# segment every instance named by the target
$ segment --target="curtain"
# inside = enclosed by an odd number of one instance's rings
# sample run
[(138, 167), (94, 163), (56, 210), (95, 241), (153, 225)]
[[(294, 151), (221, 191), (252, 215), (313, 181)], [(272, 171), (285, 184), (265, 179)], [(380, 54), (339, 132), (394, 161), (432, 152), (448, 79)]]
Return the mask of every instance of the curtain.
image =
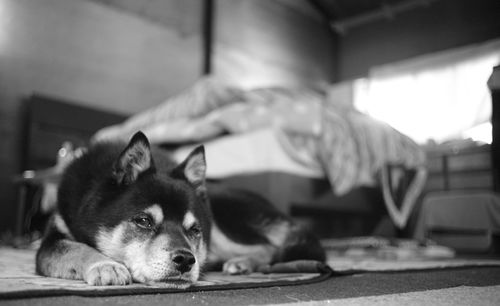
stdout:
[[(425, 143), (431, 141), (439, 143), (478, 134), (477, 131), (486, 131), (486, 139), (491, 136), (491, 125), (488, 126), (491, 114), (491, 97), (487, 85), (487, 81), (492, 72), (492, 68), (500, 63), (500, 40), (496, 40), (485, 43), (425, 56), (402, 62), (383, 66), (372, 69), (368, 78), (356, 80), (353, 86), (353, 102), (355, 107), (375, 118), (390, 124), (401, 132), (409, 136), (419, 143)], [(470, 133), (471, 128), (477, 129), (475, 134)]]

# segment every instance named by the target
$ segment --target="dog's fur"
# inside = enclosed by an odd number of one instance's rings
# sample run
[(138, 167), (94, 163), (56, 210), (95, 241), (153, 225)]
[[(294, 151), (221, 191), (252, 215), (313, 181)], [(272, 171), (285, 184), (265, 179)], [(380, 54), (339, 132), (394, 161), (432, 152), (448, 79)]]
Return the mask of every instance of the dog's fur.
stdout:
[(36, 267), (39, 274), (54, 277), (85, 280), (90, 285), (124, 285), (133, 282), (162, 282), (174, 288), (185, 288), (196, 282), (205, 268), (220, 266), (227, 274), (251, 273), (260, 265), (297, 259), (313, 259), (323, 261), (325, 257), (323, 249), (314, 237), (294, 224), (291, 219), (280, 213), (262, 198), (250, 192), (231, 189), (218, 185), (208, 185), (205, 181), (206, 164), (203, 146), (197, 147), (181, 164), (176, 165), (160, 150), (151, 146), (143, 133), (137, 132), (128, 144), (116, 143), (104, 143), (95, 145), (69, 165), (62, 177), (58, 193), (58, 209), (51, 220), (36, 259)]

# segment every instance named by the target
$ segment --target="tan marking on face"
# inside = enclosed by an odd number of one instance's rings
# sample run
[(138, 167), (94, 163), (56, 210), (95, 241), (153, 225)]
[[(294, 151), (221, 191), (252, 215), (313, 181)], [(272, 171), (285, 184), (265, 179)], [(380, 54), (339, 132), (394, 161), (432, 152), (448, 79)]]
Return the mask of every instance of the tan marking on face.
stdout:
[[(205, 262), (207, 258), (207, 246), (202, 238), (196, 243), (192, 241), (188, 242), (190, 246), (194, 256), (195, 256), (196, 262), (192, 269), (192, 273), (195, 275), (199, 275), (201, 267)], [(192, 212), (187, 212), (184, 217), (182, 225), (185, 229), (190, 229), (193, 225), (197, 223), (197, 219)]]
[[(162, 282), (162, 286), (177, 288), (185, 288), (197, 281), (200, 275), (201, 266), (206, 257), (206, 246), (202, 244), (201, 247), (192, 249), (196, 262), (190, 271), (183, 274), (179, 275), (172, 261), (173, 252), (176, 250), (170, 236), (166, 233), (162, 233), (158, 235), (152, 235), (147, 238), (140, 236), (135, 237), (126, 241), (123, 238), (130, 235), (135, 229), (134, 225), (130, 222), (124, 221), (117, 226), (111, 229), (107, 228), (101, 228), (98, 232), (96, 240), (97, 248), (105, 255), (116, 261), (125, 265), (130, 272), (133, 280), (137, 282), (147, 283), (154, 282)], [(145, 210), (145, 212), (151, 215), (155, 222), (163, 220), (163, 214), (160, 206), (155, 204)], [(183, 225), (192, 225), (196, 220), (192, 214), (185, 215)], [(168, 282), (170, 278), (173, 282)]]
[(151, 206), (144, 210), (144, 212), (150, 215), (155, 223), (157, 225), (162, 223), (164, 219), (164, 216), (162, 208), (157, 204), (155, 204)]
[[(127, 222), (123, 222), (112, 229), (101, 228), (98, 233), (96, 241), (97, 247), (102, 253), (112, 259), (124, 264), (130, 272), (134, 281), (138, 282), (147, 283), (161, 281), (165, 287), (171, 286), (174, 288), (184, 288), (199, 279), (200, 269), (198, 259), (191, 271), (180, 276), (174, 266), (172, 260), (171, 239), (168, 234), (161, 234), (147, 239), (141, 238), (134, 238), (124, 243), (123, 237), (126, 236), (128, 231), (133, 230), (133, 226)], [(171, 283), (167, 282), (169, 278), (176, 280)], [(154, 207), (153, 213), (149, 212), (155, 219)]]
[(192, 212), (187, 212), (184, 217), (182, 224), (185, 229), (190, 229), (196, 222), (197, 221), (195, 217)]
[(121, 224), (110, 230), (104, 228), (100, 228), (96, 236), (96, 243), (97, 249), (107, 256), (119, 261), (123, 260), (122, 252), (123, 244), (122, 239), (123, 241), (124, 232), (126, 225), (123, 221)]
[[(124, 247), (125, 259), (124, 263), (129, 269), (133, 277), (134, 281), (145, 283), (156, 282), (161, 281), (163, 285), (179, 288), (184, 288), (198, 280), (200, 272), (200, 268), (197, 261), (191, 270), (180, 276), (173, 263), (172, 258), (174, 249), (169, 247), (171, 241), (168, 234), (161, 234), (150, 241), (142, 241), (136, 240), (129, 243)], [(186, 283), (180, 283), (177, 281), (183, 281)], [(170, 278), (173, 282), (169, 283)]]
[(203, 266), (207, 259), (208, 252), (207, 247), (207, 246), (203, 240), (201, 240), (199, 245), (197, 249), (197, 254), (195, 254), (196, 260), (197, 261), (196, 266), (198, 270), (198, 274), (201, 266)]

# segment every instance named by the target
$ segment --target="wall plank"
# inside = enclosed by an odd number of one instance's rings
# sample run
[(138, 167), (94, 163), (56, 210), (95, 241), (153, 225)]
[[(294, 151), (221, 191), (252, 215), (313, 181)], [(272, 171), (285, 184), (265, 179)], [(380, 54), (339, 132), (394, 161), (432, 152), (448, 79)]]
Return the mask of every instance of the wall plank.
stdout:
[(397, 15), (391, 20), (383, 20), (367, 24), (351, 30), (339, 38), (339, 59), (338, 63), (339, 75), (339, 80), (346, 80), (365, 76), (371, 67), (411, 58), (421, 55), (484, 41), (500, 37), (500, 0), (483, 0), (479, 1), (465, 0), (441, 0), (433, 2), (429, 8), (420, 8)]
[[(22, 100), (35, 92), (71, 100), (84, 105), (126, 114), (131, 114), (154, 105), (191, 84), (200, 76), (202, 60), (200, 30), (192, 27), (187, 31), (184, 23), (179, 24), (179, 28), (141, 18), (124, 10), (115, 9), (108, 5), (85, 0), (0, 0), (0, 167), (0, 231), (12, 226), (12, 214), (15, 209), (15, 190), (11, 182), (12, 176), (20, 171), (22, 112)], [(200, 19), (201, 11), (183, 9), (182, 2), (191, 7), (199, 0), (187, 0), (183, 1), (169, 0), (172, 4), (171, 9), (178, 12), (179, 18)]]
[(248, 87), (269, 85), (316, 85), (321, 82), (333, 80), (334, 70), (335, 50), (334, 37), (327, 26), (321, 22), (319, 18), (312, 18), (301, 13), (296, 9), (283, 4), (284, 1), (254, 0), (250, 1), (240, 0), (218, 0), (215, 10), (215, 28), (213, 65), (215, 74), (220, 75), (235, 82)]

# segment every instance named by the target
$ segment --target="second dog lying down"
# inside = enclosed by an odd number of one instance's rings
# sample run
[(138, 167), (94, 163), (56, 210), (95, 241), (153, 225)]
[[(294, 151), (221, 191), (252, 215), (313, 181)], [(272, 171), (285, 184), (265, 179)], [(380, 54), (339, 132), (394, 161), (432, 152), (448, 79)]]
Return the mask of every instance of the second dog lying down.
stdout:
[(63, 174), (58, 193), (57, 211), (52, 218), (36, 259), (36, 267), (39, 274), (54, 277), (85, 280), (90, 285), (124, 285), (133, 282), (163, 282), (174, 288), (185, 288), (196, 282), (207, 266), (222, 266), (223, 271), (230, 274), (249, 273), (261, 265), (298, 259), (311, 259), (324, 261), (325, 255), (317, 239), (302, 229), (258, 195), (217, 185), (207, 185), (205, 178), (206, 163), (203, 147), (197, 147), (181, 164), (176, 165), (158, 149), (150, 146), (145, 135), (138, 131), (128, 143), (103, 143), (92, 146), (85, 154), (71, 162)]

